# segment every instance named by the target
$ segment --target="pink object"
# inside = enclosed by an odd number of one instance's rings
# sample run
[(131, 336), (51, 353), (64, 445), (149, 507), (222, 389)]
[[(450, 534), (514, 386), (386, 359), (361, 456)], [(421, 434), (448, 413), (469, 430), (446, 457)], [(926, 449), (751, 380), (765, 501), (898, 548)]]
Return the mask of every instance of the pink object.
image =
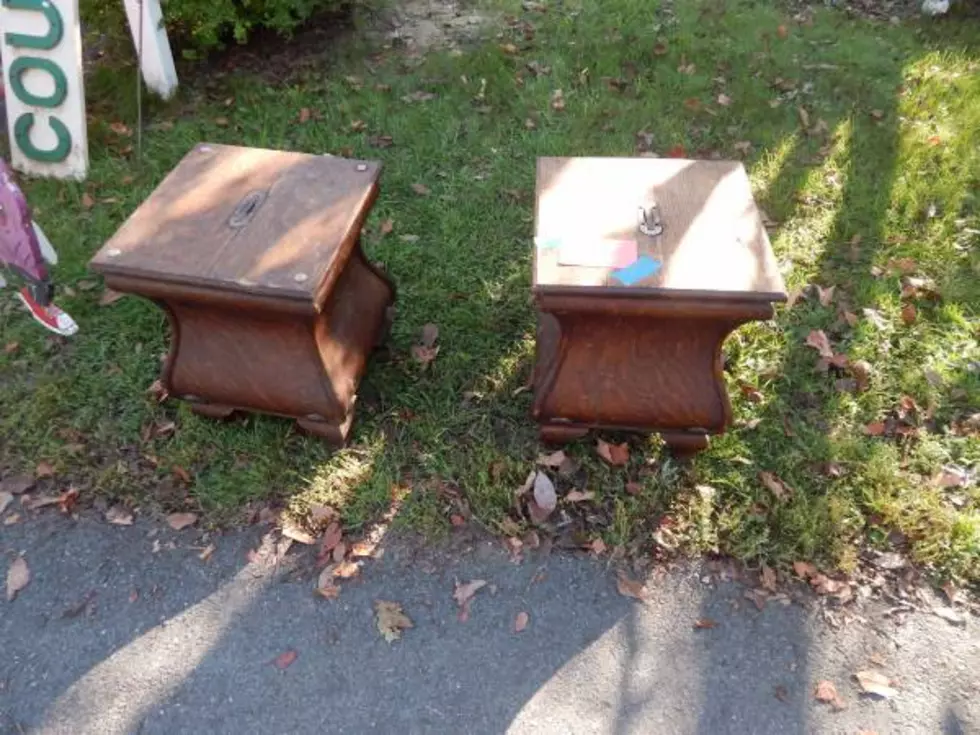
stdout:
[(558, 249), (558, 259), (560, 265), (611, 268), (624, 268), (635, 262), (638, 257), (638, 247), (635, 240), (584, 239), (562, 239)]
[(38, 238), (33, 228), (31, 214), (26, 199), (14, 179), (13, 173), (4, 161), (0, 158), (0, 265), (6, 265), (20, 272), (33, 281), (45, 281), (48, 276)]

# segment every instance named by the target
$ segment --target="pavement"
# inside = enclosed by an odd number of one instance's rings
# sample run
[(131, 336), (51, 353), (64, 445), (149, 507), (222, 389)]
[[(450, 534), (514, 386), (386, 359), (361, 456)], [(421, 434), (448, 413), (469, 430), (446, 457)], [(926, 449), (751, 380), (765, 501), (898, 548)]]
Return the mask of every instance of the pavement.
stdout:
[[(48, 512), (0, 530), (0, 574), (22, 553), (32, 579), (13, 601), (0, 601), (0, 733), (234, 733), (754, 733), (980, 733), (980, 620), (971, 617), (963, 627), (927, 613), (900, 615), (867, 603), (842, 629), (828, 627), (817, 604), (773, 604), (759, 611), (736, 582), (711, 582), (704, 567), (694, 564), (653, 575), (645, 603), (619, 595), (612, 569), (602, 561), (537, 551), (515, 564), (497, 544), (480, 539), (433, 547), (402, 540), (383, 541), (384, 556), (368, 562), (333, 601), (313, 595), (312, 551), (294, 548), (278, 565), (248, 559), (264, 531), (255, 527), (206, 539), (195, 528), (177, 532), (150, 522), (114, 527), (94, 516), (72, 519)], [(415, 625), (388, 644), (375, 629), (374, 601), (398, 601)], [(885, 700), (861, 695), (852, 674), (870, 668), (895, 680), (898, 696)], [(464, 623), (452, 595), (454, 581), (485, 580)], [(844, 709), (815, 701), (813, 688), (820, 679), (835, 683)], [(207, 540), (216, 547), (207, 562), (198, 558)], [(285, 669), (274, 665), (288, 651), (297, 655)], [(515, 618), (528, 613), (527, 629), (515, 633)], [(717, 626), (696, 630), (694, 622), (708, 618)]]

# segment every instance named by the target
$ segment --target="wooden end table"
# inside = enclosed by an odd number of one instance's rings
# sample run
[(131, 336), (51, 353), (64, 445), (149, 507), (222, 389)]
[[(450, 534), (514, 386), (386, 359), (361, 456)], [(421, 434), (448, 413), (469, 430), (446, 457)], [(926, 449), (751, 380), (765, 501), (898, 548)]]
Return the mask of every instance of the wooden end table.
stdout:
[(786, 300), (785, 287), (741, 162), (611, 158), (541, 158), (537, 163), (536, 226), (533, 291), (538, 317), (533, 413), (544, 441), (559, 443), (579, 437), (594, 428), (659, 432), (675, 454), (691, 454), (706, 448), (709, 434), (723, 432), (731, 420), (731, 409), (722, 377), (722, 344), (727, 335), (741, 323), (772, 318), (774, 302)]
[(196, 145), (96, 255), (89, 265), (104, 276), (108, 287), (156, 301), (169, 318), (173, 338), (161, 377), (168, 394), (191, 402), (195, 413), (222, 419), (237, 410), (254, 411), (294, 418), (300, 427), (340, 445), (346, 441), (351, 424), (357, 388), (371, 350), (384, 336), (395, 287), (364, 257), (358, 236), (377, 194), (381, 164), (305, 154), (211, 144)]

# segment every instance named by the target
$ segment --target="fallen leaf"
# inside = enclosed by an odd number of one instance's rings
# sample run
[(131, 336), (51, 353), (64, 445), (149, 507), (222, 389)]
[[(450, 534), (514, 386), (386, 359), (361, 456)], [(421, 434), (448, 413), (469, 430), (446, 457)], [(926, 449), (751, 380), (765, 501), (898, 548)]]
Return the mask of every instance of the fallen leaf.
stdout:
[(812, 330), (806, 339), (805, 344), (817, 350), (820, 356), (829, 360), (834, 357), (834, 353), (831, 347), (828, 339), (825, 333), (821, 330)]
[(695, 621), (693, 627), (695, 630), (710, 629), (717, 627), (717, 622), (711, 619), (707, 618), (703, 618)]
[(519, 51), (518, 47), (512, 43), (504, 43), (499, 46), (500, 50), (504, 53), (508, 55), (516, 55)]
[(517, 614), (514, 623), (514, 633), (520, 633), (527, 628), (529, 621), (529, 616), (527, 612), (522, 611)]
[(220, 127), (225, 127), (229, 125), (229, 121), (227, 117), (220, 116), (214, 119), (214, 124)]
[(567, 502), (574, 503), (589, 501), (594, 499), (595, 495), (592, 491), (587, 491), (571, 490), (566, 494), (565, 499)]
[(459, 514), (450, 514), (450, 522), (452, 526), (456, 527), (460, 527), (465, 526), (467, 522), (465, 517)]
[(439, 335), (439, 329), (437, 325), (432, 323), (428, 323), (423, 326), (421, 333), (421, 344), (427, 348), (432, 348), (438, 339)]
[(822, 680), (817, 683), (814, 693), (814, 696), (818, 701), (831, 704), (834, 709), (840, 710), (845, 708), (844, 702), (840, 697), (833, 682)]
[(868, 670), (856, 672), (854, 675), (861, 687), (863, 693), (871, 694), (877, 696), (888, 699), (897, 696), (899, 692), (892, 685), (892, 680), (886, 676), (876, 671)]
[(384, 236), (391, 233), (394, 228), (394, 223), (392, 219), (386, 219), (381, 222), (380, 228), (380, 235)]
[(870, 114), (873, 118), (877, 120), (881, 120), (884, 116), (884, 112), (879, 109), (873, 109)]
[(177, 512), (167, 516), (166, 520), (169, 526), (174, 530), (179, 531), (193, 525), (197, 522), (198, 518), (196, 514), (188, 512)]
[(810, 126), (810, 121), (809, 114), (806, 109), (802, 106), (798, 106), (797, 110), (801, 124), (804, 129), (808, 129)]
[(277, 656), (272, 663), (278, 669), (282, 671), (286, 669), (294, 663), (298, 657), (298, 653), (294, 650), (290, 649)]
[(917, 315), (916, 307), (910, 303), (906, 303), (901, 310), (901, 317), (904, 324), (909, 325), (915, 322)]
[(306, 123), (310, 120), (313, 112), (309, 108), (305, 108), (305, 107), (300, 109), (298, 116), (298, 120), (300, 124)]
[(638, 496), (642, 491), (642, 484), (632, 481), (625, 482), (625, 489), (627, 493), (632, 496)]
[(402, 631), (413, 627), (413, 623), (404, 613), (400, 604), (391, 601), (377, 600), (375, 604), (377, 628), (386, 641), (390, 643), (400, 638)]
[(13, 561), (8, 569), (6, 580), (6, 595), (8, 602), (14, 600), (19, 592), (23, 590), (29, 583), (31, 576), (27, 563), (23, 557), (18, 557)]
[(597, 555), (601, 555), (607, 551), (607, 547), (603, 540), (597, 537), (584, 547)]
[(370, 146), (384, 149), (392, 147), (394, 144), (392, 136), (388, 135), (377, 135), (371, 137), (368, 142)]
[(7, 343), (6, 343), (3, 350), (4, 354), (10, 355), (14, 354), (19, 350), (20, 346), (19, 342), (12, 341)]
[(59, 504), (60, 500), (60, 495), (48, 494), (41, 494), (39, 495), (24, 495), (21, 501), (22, 506), (28, 510), (35, 510), (54, 505)]
[(785, 39), (788, 37), (789, 33), (787, 26), (783, 24), (777, 25), (777, 36), (781, 39)]
[(683, 104), (686, 109), (692, 112), (698, 112), (702, 107), (701, 100), (695, 97), (691, 97), (684, 100)]
[(343, 533), (340, 524), (336, 522), (332, 522), (325, 531), (321, 540), (320, 555), (324, 556), (332, 551), (337, 545), (341, 541)]
[(879, 330), (884, 330), (888, 328), (888, 321), (882, 316), (880, 312), (874, 309), (866, 308), (862, 312), (867, 319)]
[(722, 93), (717, 96), (717, 103), (722, 106), (726, 107), (732, 105), (732, 98), (726, 94)]
[(413, 183), (411, 186), (412, 190), (417, 194), (421, 196), (428, 196), (431, 194), (431, 190), (423, 184), (419, 183)]
[(884, 434), (886, 429), (884, 422), (874, 422), (867, 424), (864, 428), (864, 433), (869, 436), (880, 436)]
[(773, 690), (774, 696), (779, 701), (784, 703), (788, 702), (789, 698), (789, 693), (787, 689), (784, 685), (776, 685)]
[(542, 454), (537, 457), (537, 464), (547, 467), (555, 469), (559, 468), (566, 460), (567, 458), (563, 450), (559, 450), (547, 455)]
[(95, 204), (95, 200), (91, 194), (87, 191), (82, 194), (81, 200), (82, 206), (86, 209), (91, 209)]
[(836, 287), (832, 286), (824, 288), (818, 285), (814, 285), (818, 293), (818, 300), (821, 305), (825, 307), (830, 306), (833, 300), (834, 294)]
[(627, 464), (629, 460), (629, 448), (628, 443), (616, 444), (612, 444), (601, 439), (597, 439), (597, 454), (604, 460), (611, 465), (616, 466), (622, 466)]
[(772, 592), (776, 592), (777, 582), (778, 580), (776, 572), (770, 567), (763, 564), (761, 572), (761, 583), (764, 588)]
[(668, 45), (664, 42), (657, 42), (653, 47), (653, 51), (654, 55), (659, 56), (665, 56), (668, 52)]
[(766, 487), (780, 500), (785, 500), (793, 495), (793, 490), (788, 486), (778, 477), (774, 473), (763, 471), (759, 473), (759, 478)]
[(334, 577), (345, 579), (349, 579), (358, 575), (360, 571), (360, 564), (348, 560), (341, 562), (332, 568), (332, 573)]
[(189, 486), (192, 482), (192, 478), (190, 474), (186, 469), (179, 465), (174, 465), (171, 469), (172, 473), (183, 483)]
[(123, 506), (118, 504), (112, 506), (106, 511), (105, 520), (109, 523), (114, 525), (131, 526), (134, 522), (134, 515)]
[(340, 591), (340, 587), (333, 582), (334, 577), (332, 569), (328, 567), (321, 571), (317, 581), (316, 593), (326, 599), (336, 599), (339, 595)]
[(99, 300), (99, 306), (108, 306), (122, 299), (126, 294), (113, 290), (109, 288), (105, 288)]
[(437, 98), (437, 94), (424, 90), (418, 90), (403, 96), (402, 95), (401, 100), (406, 103), (430, 101)]
[(427, 368), (429, 364), (433, 362), (439, 353), (440, 346), (431, 347), (427, 347), (423, 345), (412, 345), (411, 352), (413, 358), (423, 369)]
[(563, 111), (566, 106), (563, 90), (557, 89), (553, 91), (551, 98), (551, 107), (556, 111)]
[(0, 491), (7, 492), (13, 495), (20, 495), (32, 489), (35, 484), (34, 478), (24, 475), (6, 477), (0, 484)]
[(733, 146), (734, 150), (740, 153), (744, 154), (748, 154), (752, 147), (752, 143), (749, 141), (737, 141)]
[(620, 572), (617, 577), (617, 589), (620, 595), (640, 600), (645, 602), (647, 593), (643, 583), (632, 579), (627, 576), (625, 572)]
[(131, 132), (130, 128), (123, 123), (119, 122), (114, 122), (109, 125), (111, 131), (119, 135), (130, 136)]
[(537, 124), (534, 119), (530, 118), (526, 118), (524, 124), (525, 128), (528, 130), (534, 130), (537, 128)]
[(19, 522), (22, 519), (18, 513), (12, 513), (4, 519), (3, 523), (7, 526), (13, 525)]
[(4, 491), (0, 491), (0, 514), (2, 514), (13, 501), (14, 496), (10, 493)]
[(550, 515), (554, 511), (557, 506), (557, 494), (553, 483), (549, 477), (543, 472), (538, 472), (535, 478), (533, 486), (533, 494), (534, 500), (537, 505), (546, 515)]

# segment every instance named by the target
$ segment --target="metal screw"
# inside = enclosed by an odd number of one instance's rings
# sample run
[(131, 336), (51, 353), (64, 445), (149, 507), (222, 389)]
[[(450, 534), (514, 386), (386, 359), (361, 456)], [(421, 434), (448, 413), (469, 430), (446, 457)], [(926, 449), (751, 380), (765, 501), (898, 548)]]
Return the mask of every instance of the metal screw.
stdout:
[(107, 251), (107, 256), (110, 257), (117, 257), (121, 254), (121, 250), (117, 248), (113, 248)]
[(298, 273), (294, 275), (294, 280), (299, 283), (305, 282), (308, 278), (307, 274), (303, 273)]

